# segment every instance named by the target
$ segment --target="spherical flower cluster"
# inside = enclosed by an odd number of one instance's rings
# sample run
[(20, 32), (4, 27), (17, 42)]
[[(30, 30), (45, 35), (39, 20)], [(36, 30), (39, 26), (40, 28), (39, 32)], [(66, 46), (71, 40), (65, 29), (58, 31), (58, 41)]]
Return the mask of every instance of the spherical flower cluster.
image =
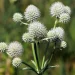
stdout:
[(7, 44), (4, 42), (0, 42), (0, 52), (4, 52), (7, 48)]
[(64, 37), (64, 29), (60, 27), (55, 27), (57, 28), (54, 28), (48, 31), (50, 32), (47, 33), (47, 37), (52, 40), (57, 39), (55, 38), (59, 38), (61, 41)]
[(64, 13), (64, 5), (60, 2), (56, 2), (53, 4), (52, 5), (50, 9), (50, 12), (52, 16), (54, 16), (59, 17), (60, 15), (60, 14)]
[(71, 14), (71, 10), (69, 6), (65, 6), (64, 9), (64, 13), (66, 13), (70, 15)]
[(46, 27), (42, 24), (39, 22), (33, 22), (32, 24), (31, 22), (28, 28), (29, 33), (34, 39), (38, 39), (39, 40), (45, 37), (46, 37), (47, 33)]
[(22, 37), (22, 40), (25, 42), (33, 42), (33, 40), (34, 42), (33, 37), (31, 37), (29, 33), (24, 33)]
[(26, 9), (25, 13), (24, 11), (25, 19), (30, 22), (37, 20), (40, 16), (40, 12), (39, 9), (35, 6), (33, 5), (29, 5)]
[(18, 42), (16, 41), (11, 43), (10, 43), (8, 47), (7, 54), (11, 57), (16, 57), (22, 55), (23, 49), (22, 45)]
[(70, 7), (66, 6), (60, 2), (56, 2), (53, 4), (52, 5), (50, 9), (50, 12), (52, 16), (55, 16), (59, 18), (59, 22), (65, 23), (69, 22), (70, 18), (71, 11)]
[(65, 23), (69, 22), (70, 18), (70, 15), (66, 13), (62, 13), (64, 14), (61, 14), (59, 18), (60, 18), (59, 21), (59, 22), (64, 23)]
[(23, 18), (22, 14), (20, 13), (15, 13), (13, 16), (13, 21), (16, 22), (20, 22)]
[(65, 41), (61, 41), (61, 43), (60, 47), (65, 48), (67, 47), (67, 43)]
[(23, 61), (19, 58), (17, 57), (12, 60), (12, 65), (15, 67), (19, 67), (22, 62)]

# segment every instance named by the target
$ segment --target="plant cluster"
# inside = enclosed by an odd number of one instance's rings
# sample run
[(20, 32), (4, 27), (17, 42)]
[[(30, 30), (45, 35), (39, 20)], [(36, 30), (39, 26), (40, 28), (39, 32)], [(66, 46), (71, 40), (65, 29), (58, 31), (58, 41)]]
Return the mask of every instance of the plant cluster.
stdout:
[[(28, 70), (26, 69), (34, 71), (37, 75), (43, 75), (46, 70), (52, 67), (58, 67), (57, 65), (53, 66), (49, 66), (50, 63), (54, 53), (55, 49), (58, 48), (59, 50), (65, 48), (66, 48), (67, 44), (64, 40), (65, 31), (64, 30), (61, 26), (57, 26), (58, 23), (64, 23), (62, 24), (69, 22), (71, 13), (71, 11), (70, 7), (64, 5), (64, 4), (60, 2), (56, 2), (52, 4), (50, 8), (50, 14), (51, 16), (56, 18), (53, 28), (52, 28), (48, 31), (45, 25), (38, 21), (38, 19), (41, 15), (40, 11), (37, 7), (33, 5), (29, 5), (26, 9), (24, 13), (24, 15), (23, 15), (20, 13), (15, 13), (13, 16), (13, 21), (15, 22), (19, 22), (20, 24), (27, 25), (27, 32), (25, 32), (22, 36), (22, 40), (26, 43), (31, 43), (32, 45), (32, 49), (34, 60), (30, 61), (33, 63), (34, 67), (33, 67), (27, 63), (25, 62), (21, 59), (20, 58), (21, 54), (22, 55), (24, 49), (23, 48), (21, 44), (22, 43), (20, 43), (17, 41), (12, 42), (8, 45), (4, 42), (0, 42), (0, 51), (2, 52), (6, 52), (13, 60), (12, 59), (12, 64), (13, 66), (18, 68), (21, 64), (23, 64), (27, 66), (28, 67), (22, 69), (25, 70), (23, 69)], [(40, 59), (41, 60), (39, 57), (39, 48), (38, 43), (42, 42), (46, 41), (47, 41), (48, 44), (47, 45), (46, 52), (43, 56), (42, 61), (41, 63)], [(50, 57), (46, 60), (46, 54), (49, 51), (47, 50), (49, 45), (51, 44), (49, 43), (53, 43), (54, 44), (53, 51)], [(24, 19), (27, 20), (27, 23), (24, 22)]]

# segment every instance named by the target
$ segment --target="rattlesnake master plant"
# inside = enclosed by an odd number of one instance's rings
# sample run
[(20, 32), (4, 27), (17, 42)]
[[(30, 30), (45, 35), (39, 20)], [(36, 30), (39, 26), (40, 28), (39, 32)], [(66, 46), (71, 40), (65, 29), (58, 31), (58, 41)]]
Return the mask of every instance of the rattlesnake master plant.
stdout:
[[(59, 50), (64, 49), (62, 48), (66, 48), (67, 44), (64, 40), (65, 31), (64, 30), (61, 26), (61, 24), (58, 28), (57, 25), (59, 22), (64, 23), (66, 23), (70, 21), (70, 17), (71, 11), (70, 7), (64, 5), (64, 4), (60, 2), (56, 2), (52, 4), (50, 8), (50, 12), (51, 16), (56, 18), (53, 28), (52, 28), (48, 31), (45, 25), (38, 21), (39, 16), (40, 18), (40, 13), (39, 9), (35, 6), (33, 5), (29, 5), (26, 9), (24, 13), (24, 17), (21, 13), (15, 13), (13, 16), (13, 20), (14, 22), (18, 22), (25, 25), (28, 25), (27, 30), (27, 32), (24, 32), (22, 36), (22, 40), (26, 43), (31, 43), (32, 45), (32, 49), (34, 60), (30, 61), (32, 62), (34, 66), (32, 66), (25, 62), (21, 59), (20, 60), (20, 55), (22, 55), (24, 49), (23, 48), (21, 44), (22, 43), (20, 43), (16, 41), (12, 42), (8, 45), (6, 43), (2, 42), (0, 44), (0, 51), (2, 52), (6, 52), (9, 56), (13, 58), (12, 63), (13, 66), (16, 67), (20, 67), (21, 64), (23, 64), (28, 67), (24, 68), (23, 69), (23, 70), (27, 70), (28, 69), (33, 71), (38, 75), (43, 75), (46, 70), (53, 67), (59, 67), (57, 66), (49, 66), (50, 63), (56, 48), (57, 48), (58, 45)], [(47, 41), (48, 45), (47, 43), (46, 52), (44, 56), (43, 54), (42, 63), (40, 60), (42, 59), (39, 59), (39, 51), (40, 51), (38, 47), (39, 47), (38, 44), (38, 43), (42, 42), (45, 43), (42, 41)], [(48, 60), (45, 59), (48, 47), (51, 44), (49, 43), (54, 43), (53, 51), (50, 57), (48, 58), (46, 59)], [(26, 23), (21, 20), (26, 19), (27, 21), (27, 23)], [(59, 42), (59, 46), (58, 44)]]

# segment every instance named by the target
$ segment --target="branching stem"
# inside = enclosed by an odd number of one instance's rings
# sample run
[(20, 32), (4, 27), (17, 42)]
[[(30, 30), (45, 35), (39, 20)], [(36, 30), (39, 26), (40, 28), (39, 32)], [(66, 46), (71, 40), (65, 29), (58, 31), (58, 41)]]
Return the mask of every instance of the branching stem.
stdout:
[(37, 50), (37, 46), (36, 43), (32, 43), (32, 48), (34, 60), (36, 64), (36, 69), (38, 73), (39, 71), (39, 62)]

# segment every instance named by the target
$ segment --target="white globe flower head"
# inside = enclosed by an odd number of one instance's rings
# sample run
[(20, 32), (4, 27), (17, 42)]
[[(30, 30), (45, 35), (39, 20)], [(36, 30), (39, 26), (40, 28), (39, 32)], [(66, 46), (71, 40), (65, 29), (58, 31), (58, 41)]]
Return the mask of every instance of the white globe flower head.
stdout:
[(25, 19), (29, 22), (31, 22), (36, 20), (40, 17), (40, 13), (39, 9), (35, 6), (33, 5), (29, 5), (26, 9), (25, 13), (24, 11)]
[(60, 47), (62, 48), (66, 48), (67, 47), (67, 43), (65, 41), (61, 41), (61, 43)]
[(57, 28), (54, 28), (48, 31), (50, 32), (47, 33), (47, 37), (51, 40), (54, 40), (58, 38), (61, 40), (64, 38), (64, 29), (60, 27), (55, 27)]
[(69, 14), (70, 15), (71, 14), (71, 10), (69, 6), (65, 6), (64, 8), (64, 12)]
[(49, 32), (47, 34), (47, 38), (49, 38), (51, 40), (55, 39), (57, 37), (55, 31), (55, 29), (53, 29), (49, 30)]
[(16, 22), (20, 22), (23, 18), (22, 14), (20, 13), (14, 13), (13, 17), (13, 21)]
[(25, 42), (33, 42), (34, 41), (32, 35), (31, 37), (29, 33), (24, 33), (22, 37), (22, 40)]
[(54, 2), (50, 8), (50, 12), (52, 16), (54, 16), (59, 17), (61, 13), (62, 14), (64, 11), (64, 5), (60, 2), (55, 2), (55, 4)]
[(70, 15), (66, 13), (62, 13), (64, 14), (61, 14), (59, 18), (59, 22), (64, 23), (65, 23), (69, 22), (70, 18)]
[(45, 36), (46, 38), (47, 32), (46, 27), (42, 24), (41, 23), (36, 21), (37, 22), (30, 23), (29, 28), (28, 26), (28, 30), (31, 37), (32, 36), (34, 39), (39, 40), (44, 38)]
[(65, 35), (64, 29), (61, 27), (56, 27), (55, 31), (57, 36), (59, 39), (63, 39), (64, 37), (64, 33)]
[(4, 42), (0, 42), (0, 52), (5, 52), (3, 51), (7, 50), (8, 45)]
[(12, 65), (15, 67), (19, 67), (21, 65), (22, 61), (20, 58), (17, 57), (12, 60)]
[(10, 57), (14, 58), (12, 57), (16, 57), (22, 55), (23, 51), (23, 47), (22, 47), (21, 43), (20, 43), (16, 41), (11, 43), (10, 43), (8, 47), (7, 53)]

